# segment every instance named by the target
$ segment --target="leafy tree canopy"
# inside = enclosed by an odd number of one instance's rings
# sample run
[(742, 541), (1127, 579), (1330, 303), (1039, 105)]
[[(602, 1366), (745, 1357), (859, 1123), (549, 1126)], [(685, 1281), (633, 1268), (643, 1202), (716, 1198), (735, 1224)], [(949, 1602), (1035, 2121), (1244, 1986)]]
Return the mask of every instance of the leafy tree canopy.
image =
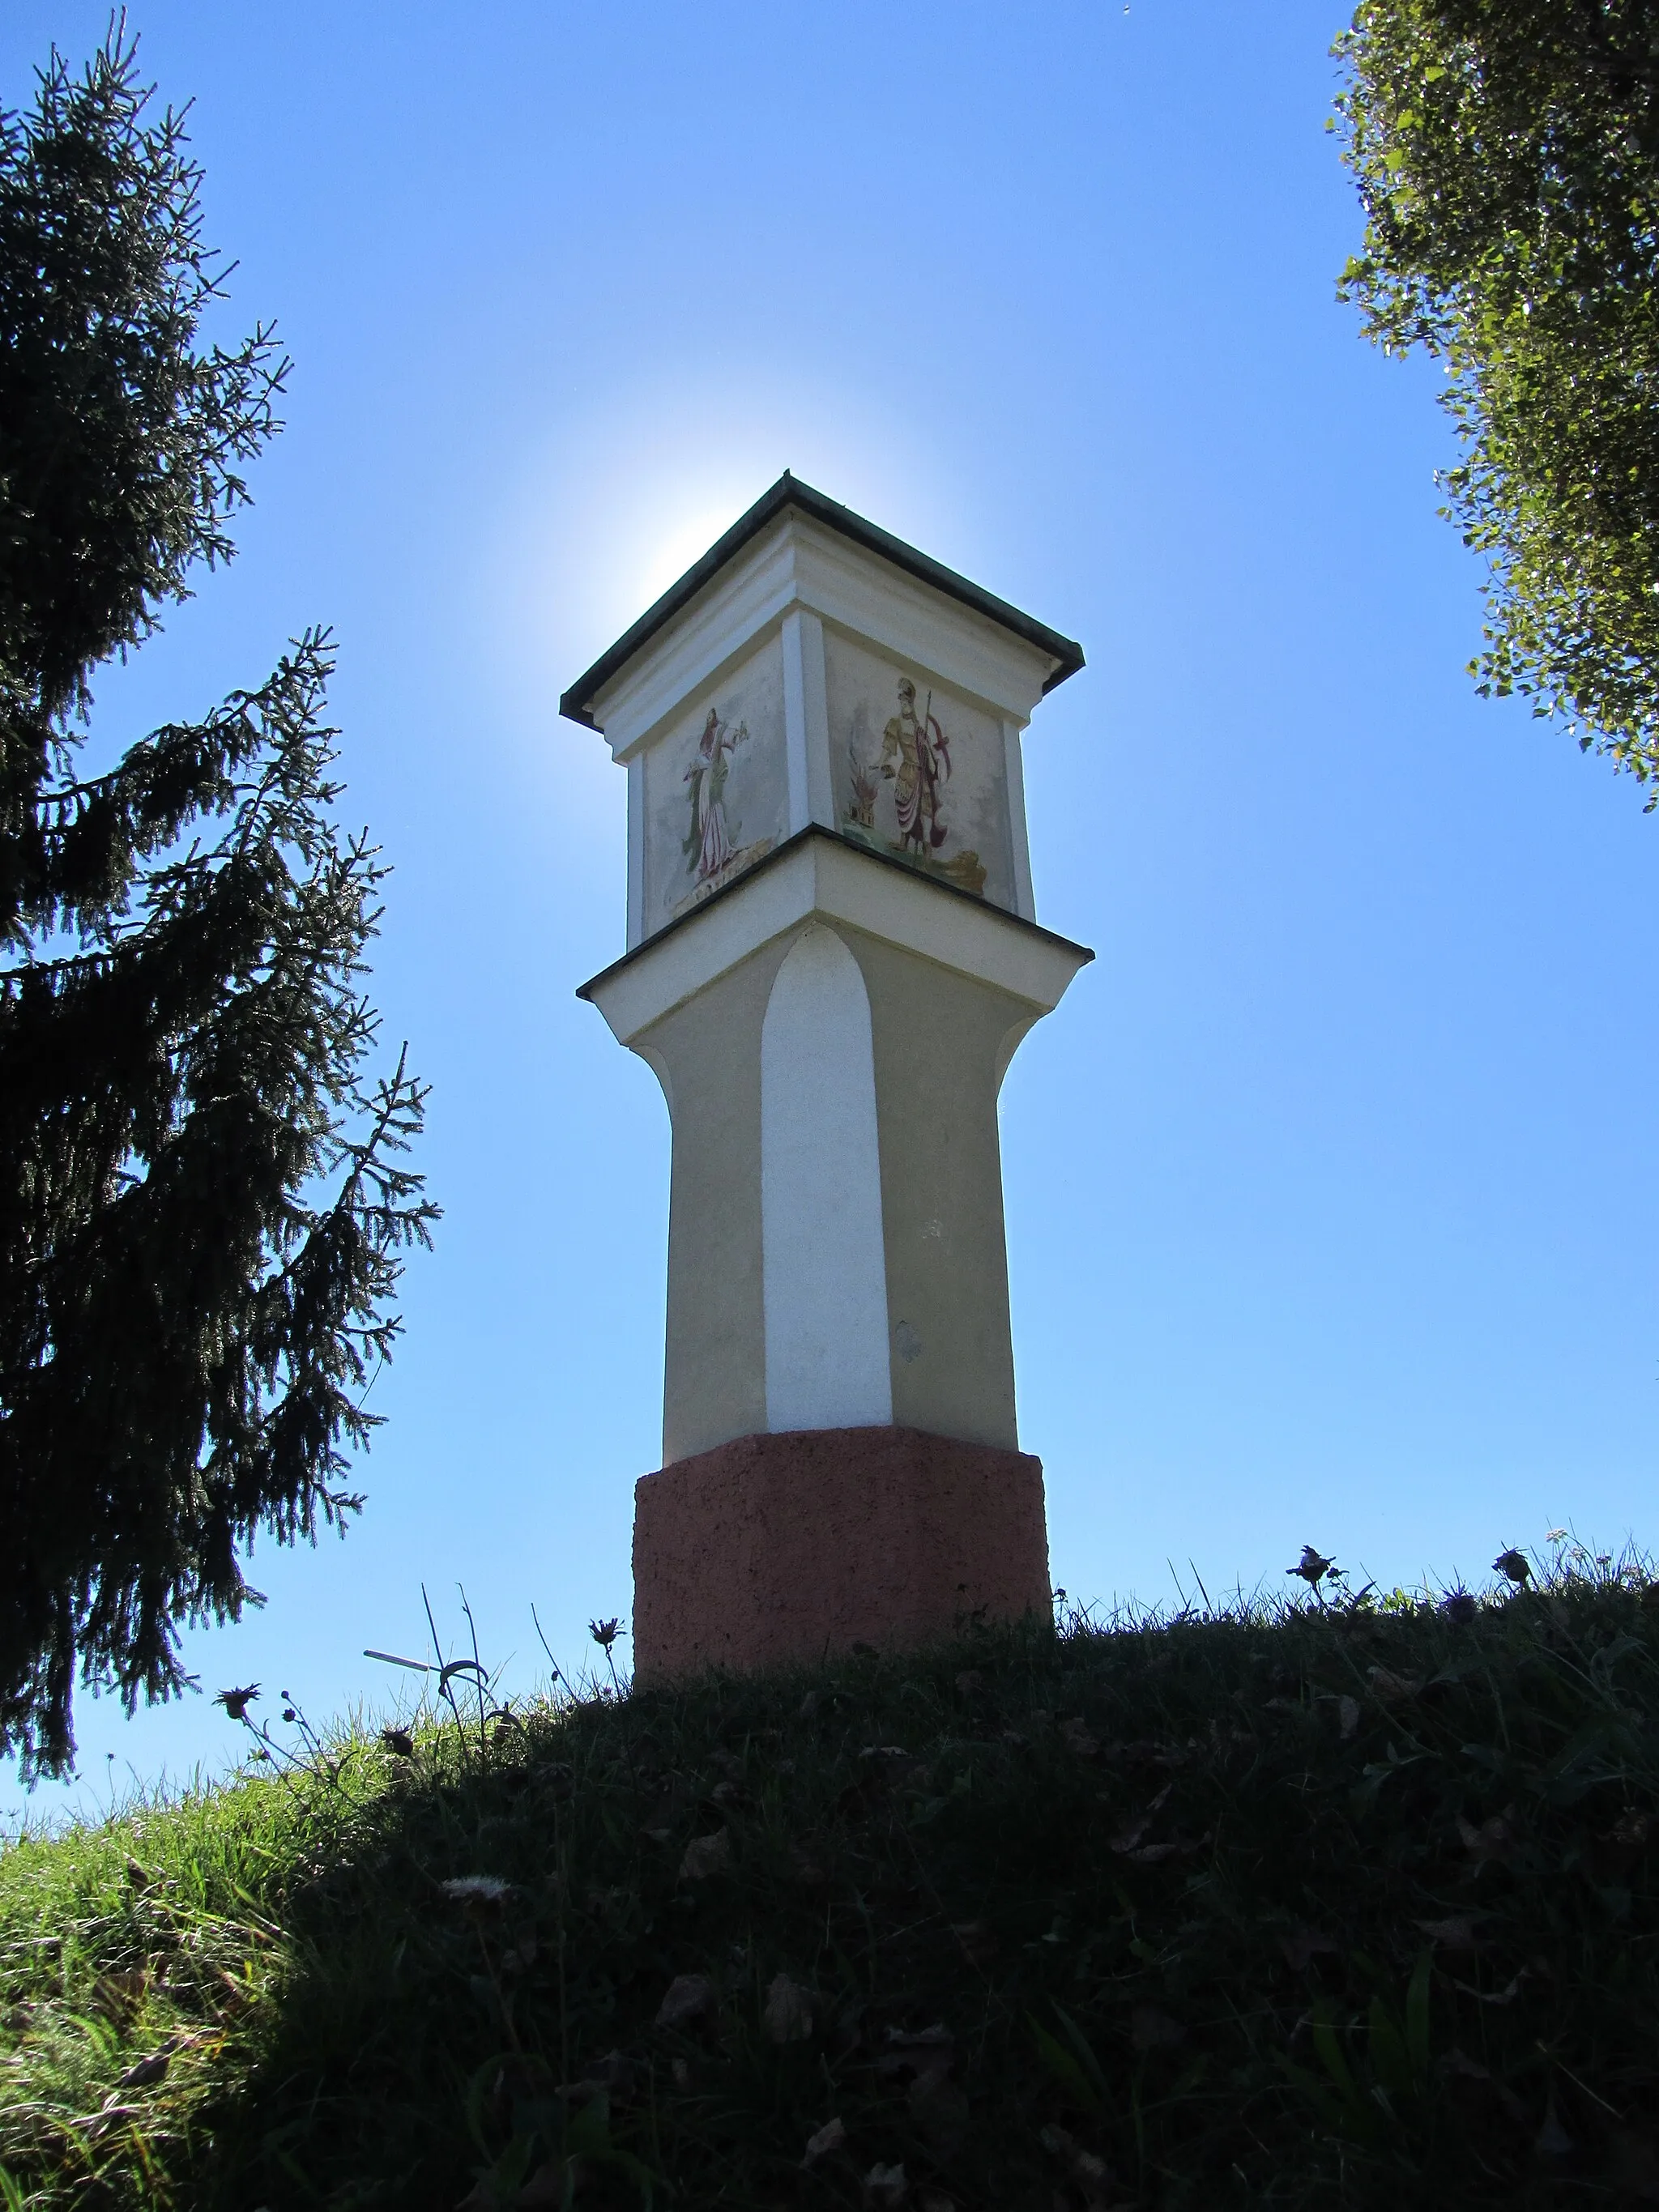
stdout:
[(1363, 252), (1343, 271), (1342, 292), (1362, 308), (1369, 335), (1393, 351), (1420, 346), (1441, 360), (1449, 380), (1443, 396), (1465, 451), (1443, 478), (1451, 516), (1490, 564), (1485, 649), (1473, 666), (1483, 694), (1522, 694), (1650, 786), (1649, 808), (1659, 803), (1659, 0), (1364, 0), (1336, 50), (1346, 73), (1338, 116), (1368, 220)]
[(0, 116), (0, 1751), (21, 1753), (26, 1772), (64, 1771), (72, 1761), (71, 1693), (79, 1681), (159, 1699), (180, 1689), (179, 1625), (257, 1603), (238, 1563), (260, 1528), (289, 1542), (349, 1514), (344, 1449), (368, 1440), (363, 1392), (399, 1326), (387, 1303), (409, 1243), (427, 1241), (433, 1212), (402, 1156), (420, 1125), (424, 1092), (403, 1066), (375, 1082), (364, 1071), (379, 1025), (360, 988), (384, 871), (368, 840), (337, 829), (325, 634), (307, 632), (260, 686), (135, 744), (107, 773), (76, 774), (98, 667), (140, 644), (199, 568), (230, 557), (229, 520), (248, 495), (240, 470), (270, 437), (287, 364), (267, 328), (228, 350), (201, 337), (221, 276), (202, 239), (199, 185), (179, 114), (157, 112), (119, 30), (78, 77), (54, 54), (27, 113)]

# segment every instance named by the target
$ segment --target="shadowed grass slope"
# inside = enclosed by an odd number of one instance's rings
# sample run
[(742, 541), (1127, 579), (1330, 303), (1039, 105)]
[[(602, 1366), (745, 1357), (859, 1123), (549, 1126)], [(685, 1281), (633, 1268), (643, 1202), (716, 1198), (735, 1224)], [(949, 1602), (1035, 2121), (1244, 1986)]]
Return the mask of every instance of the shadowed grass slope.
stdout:
[(332, 1774), (256, 1771), (221, 1790), (51, 1839), (21, 1839), (0, 1856), (0, 2166), (12, 2206), (270, 2208), (915, 2207), (915, 2212), (1106, 2212), (1106, 2208), (1641, 2205), (1659, 2200), (1659, 1588), (1629, 1571), (1571, 1577), (1493, 1603), (1261, 1610), (1156, 1625), (982, 1633), (948, 1650), (623, 1698), (604, 1696), (357, 1747)]

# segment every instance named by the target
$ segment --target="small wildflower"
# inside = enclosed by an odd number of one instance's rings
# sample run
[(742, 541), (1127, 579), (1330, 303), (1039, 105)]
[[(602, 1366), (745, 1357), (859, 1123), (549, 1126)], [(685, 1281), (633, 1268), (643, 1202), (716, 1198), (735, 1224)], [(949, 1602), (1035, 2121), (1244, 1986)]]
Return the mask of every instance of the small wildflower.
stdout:
[(475, 1875), (447, 1880), (441, 1886), (444, 1894), (454, 1901), (471, 1905), (497, 1905), (504, 1904), (512, 1894), (512, 1885), (499, 1878), (487, 1875)]
[(1521, 1586), (1530, 1579), (1532, 1570), (1524, 1554), (1516, 1548), (1510, 1548), (1502, 1552), (1492, 1564), (1494, 1571), (1502, 1573), (1513, 1585)]
[(1286, 1575), (1304, 1579), (1311, 1588), (1316, 1589), (1322, 1579), (1328, 1575), (1340, 1575), (1340, 1571), (1331, 1559), (1321, 1555), (1314, 1547), (1304, 1545), (1300, 1563), (1285, 1571)]
[(617, 1639), (620, 1628), (619, 1616), (610, 1619), (589, 1621), (590, 1634), (594, 1643), (608, 1653)]
[(1565, 1528), (1553, 1528), (1546, 1532), (1545, 1540), (1553, 1544), (1565, 1541), (1570, 1533)]
[(1472, 1594), (1460, 1588), (1447, 1594), (1442, 1609), (1448, 1619), (1456, 1626), (1468, 1626), (1476, 1619), (1479, 1611), (1478, 1601)]
[(258, 1698), (260, 1692), (258, 1684), (222, 1691), (212, 1701), (223, 1707), (230, 1719), (238, 1722), (244, 1720), (248, 1705)]

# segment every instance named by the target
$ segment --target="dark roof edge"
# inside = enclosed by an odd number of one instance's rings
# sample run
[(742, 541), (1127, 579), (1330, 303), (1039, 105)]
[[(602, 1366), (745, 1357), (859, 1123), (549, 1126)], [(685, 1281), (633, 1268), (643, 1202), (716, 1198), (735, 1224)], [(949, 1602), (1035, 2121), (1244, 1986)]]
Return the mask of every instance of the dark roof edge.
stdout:
[(814, 836), (828, 839), (882, 866), (901, 870), (908, 878), (922, 881), (951, 897), (968, 900), (974, 907), (1081, 957), (1085, 965), (1096, 959), (1094, 951), (960, 886), (927, 876), (896, 856), (877, 852), (822, 823), (810, 823), (707, 899), (678, 916), (577, 988), (574, 996), (591, 1004), (593, 990), (783, 859)]
[(1051, 655), (1059, 664), (1042, 685), (1045, 695), (1085, 665), (1082, 647), (785, 471), (766, 493), (561, 696), (562, 716), (595, 729), (591, 707), (596, 695), (656, 633), (678, 614), (732, 557), (787, 507), (795, 508)]

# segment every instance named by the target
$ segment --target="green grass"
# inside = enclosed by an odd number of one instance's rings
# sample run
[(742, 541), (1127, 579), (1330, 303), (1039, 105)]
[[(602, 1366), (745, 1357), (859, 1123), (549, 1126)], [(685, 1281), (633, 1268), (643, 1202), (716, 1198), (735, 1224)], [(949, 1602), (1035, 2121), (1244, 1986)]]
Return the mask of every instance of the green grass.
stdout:
[[(917, 2212), (1104, 2212), (1104, 2208), (1638, 2205), (1659, 2200), (1659, 1589), (1635, 1568), (1580, 1575), (1474, 1608), (1280, 1608), (1160, 1624), (983, 1632), (951, 1649), (623, 1699), (595, 1695), (478, 1728), (428, 1724), (411, 1758), (361, 1741), (335, 1778), (254, 1770), (226, 1787), (0, 1853), (0, 2192), (10, 2205), (229, 2208), (827, 2207), (907, 2203)], [(507, 1886), (501, 1896), (446, 1892), (466, 1876)], [(678, 1978), (690, 2016), (657, 2024)]]

